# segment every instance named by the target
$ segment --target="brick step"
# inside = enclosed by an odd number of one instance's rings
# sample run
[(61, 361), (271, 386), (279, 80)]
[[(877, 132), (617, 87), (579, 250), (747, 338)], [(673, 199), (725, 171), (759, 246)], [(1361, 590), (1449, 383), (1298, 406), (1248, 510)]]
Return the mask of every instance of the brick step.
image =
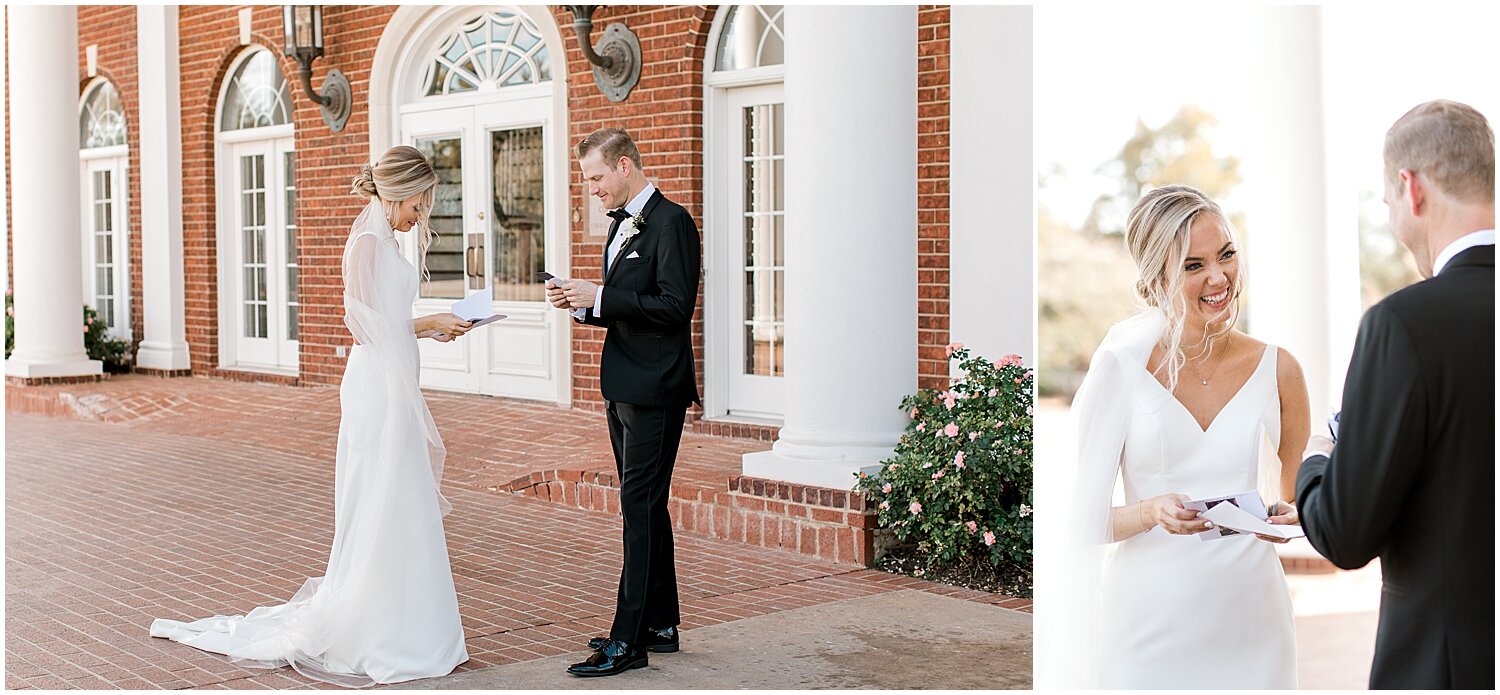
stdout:
[[(874, 562), (875, 514), (859, 493), (816, 487), (733, 474), (722, 487), (698, 482), (673, 483), (667, 505), (676, 531), (743, 543), (756, 547), (794, 552), (832, 562), (870, 567)], [(503, 486), (499, 489), (586, 510), (619, 514), (619, 484), (614, 471), (552, 469), (530, 473)]]

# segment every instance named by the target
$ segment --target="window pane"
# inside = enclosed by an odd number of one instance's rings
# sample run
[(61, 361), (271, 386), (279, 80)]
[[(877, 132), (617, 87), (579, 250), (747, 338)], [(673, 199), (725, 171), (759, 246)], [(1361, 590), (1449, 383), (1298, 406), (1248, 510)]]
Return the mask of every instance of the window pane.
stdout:
[(240, 195), (241, 201), (240, 216), (242, 279), (241, 295), (244, 308), (243, 336), (255, 338), (268, 338), (267, 313), (267, 266), (265, 216), (265, 155), (250, 155), (240, 157), (241, 186)]
[(269, 51), (259, 50), (242, 62), (227, 84), (223, 108), (220, 120), (220, 129), (226, 131), (291, 123), (290, 105), (291, 101), (290, 88), (276, 60)]
[(104, 147), (126, 144), (126, 123), (123, 109), (118, 92), (111, 82), (103, 80), (86, 96), (80, 115), (79, 129), (81, 149)]
[(428, 278), (422, 284), (421, 294), (425, 297), (460, 299), (465, 295), (465, 276), (466, 242), (463, 231), (463, 198), (462, 143), (458, 137), (417, 139), (415, 146), (431, 161), (438, 176), (433, 207), (428, 221), (437, 238), (427, 250), (424, 261)]
[(719, 71), (735, 70), (782, 64), (784, 60), (784, 34), (783, 5), (740, 5), (726, 8), (729, 13), (724, 22), (719, 39), (715, 68)]
[(484, 13), (470, 20), (448, 37), (431, 57), (426, 73), (424, 93), (429, 96), (475, 91), (484, 83), (498, 87), (545, 82), (551, 79), (550, 54), (537, 26), (527, 16), (502, 10)]
[(744, 146), (743, 179), (743, 248), (745, 263), (744, 313), (745, 373), (766, 376), (781, 376), (783, 371), (784, 323), (784, 158), (782, 152), (783, 109), (781, 104), (764, 104), (747, 107), (742, 112)]
[(297, 316), (298, 312), (298, 257), (296, 211), (296, 192), (294, 158), (294, 153), (287, 152), (283, 154), (283, 179), (284, 183), (283, 208), (283, 216), (285, 235), (286, 261), (284, 277), (284, 285), (286, 289), (286, 314), (287, 319), (286, 332), (287, 340), (298, 340)]
[(545, 270), (545, 228), (543, 174), (543, 140), (541, 127), (491, 132), (491, 158), (493, 169), (491, 205), (492, 211), (490, 245), (494, 253), (492, 282), (495, 300), (544, 301), (544, 288), (531, 280), (533, 274)]

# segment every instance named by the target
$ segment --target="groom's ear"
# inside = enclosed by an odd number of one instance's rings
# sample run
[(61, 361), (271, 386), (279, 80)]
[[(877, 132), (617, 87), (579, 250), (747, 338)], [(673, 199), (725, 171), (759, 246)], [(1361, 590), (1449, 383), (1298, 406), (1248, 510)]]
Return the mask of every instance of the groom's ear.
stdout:
[(633, 163), (628, 156), (622, 155), (617, 161), (617, 170), (623, 175), (628, 177), (632, 173)]
[(1426, 194), (1424, 182), (1420, 179), (1416, 173), (1404, 168), (1398, 172), (1402, 186), (1406, 194), (1403, 203), (1408, 206), (1410, 215), (1416, 216), (1420, 212)]

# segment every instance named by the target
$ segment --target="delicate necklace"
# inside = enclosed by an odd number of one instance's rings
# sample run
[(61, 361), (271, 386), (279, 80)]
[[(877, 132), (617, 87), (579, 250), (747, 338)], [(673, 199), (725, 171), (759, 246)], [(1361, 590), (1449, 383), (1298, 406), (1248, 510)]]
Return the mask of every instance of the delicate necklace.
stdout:
[[(1196, 377), (1202, 386), (1206, 387), (1224, 361), (1222, 354), (1220, 358), (1206, 377)], [(1225, 354), (1227, 354), (1229, 344), (1232, 339), (1232, 332), (1227, 334), (1223, 345)], [(1212, 343), (1210, 339), (1209, 347), (1207, 352), (1211, 355)]]

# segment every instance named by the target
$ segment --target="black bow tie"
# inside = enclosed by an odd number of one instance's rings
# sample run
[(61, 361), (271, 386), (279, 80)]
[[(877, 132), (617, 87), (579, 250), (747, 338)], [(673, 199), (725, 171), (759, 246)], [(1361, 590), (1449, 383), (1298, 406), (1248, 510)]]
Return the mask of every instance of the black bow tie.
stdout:
[(607, 211), (607, 216), (613, 219), (622, 221), (630, 218), (632, 216), (623, 208), (617, 209)]

